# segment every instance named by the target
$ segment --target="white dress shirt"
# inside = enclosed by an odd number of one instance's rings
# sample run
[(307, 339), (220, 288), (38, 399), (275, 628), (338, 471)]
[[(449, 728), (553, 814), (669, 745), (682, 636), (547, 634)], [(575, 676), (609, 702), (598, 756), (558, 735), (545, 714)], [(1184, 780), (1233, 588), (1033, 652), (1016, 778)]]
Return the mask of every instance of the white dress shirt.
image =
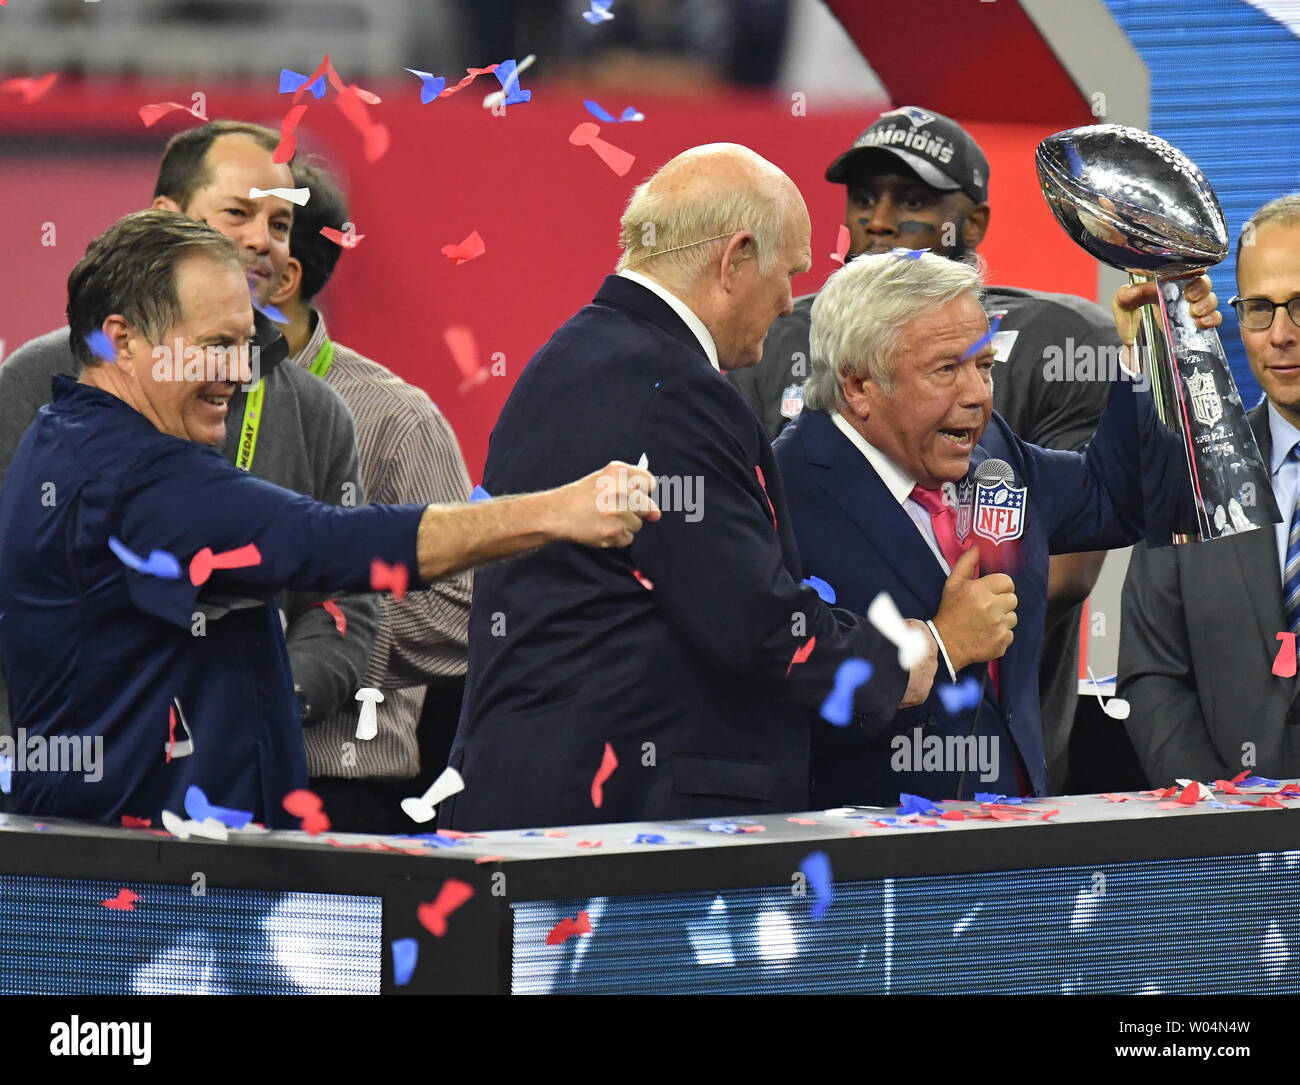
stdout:
[(1300, 493), (1300, 464), (1290, 454), (1292, 449), (1300, 439), (1300, 430), (1281, 416), (1270, 400), (1267, 409), (1272, 444), (1270, 470), (1273, 492), (1283, 519), (1275, 528), (1280, 577), (1285, 584), (1286, 557), (1292, 516)]
[(659, 283), (635, 271), (624, 269), (616, 274), (642, 286), (663, 300), (683, 321), (696, 337), (714, 369), (721, 373), (716, 346), (713, 338), (707, 327), (683, 301)]

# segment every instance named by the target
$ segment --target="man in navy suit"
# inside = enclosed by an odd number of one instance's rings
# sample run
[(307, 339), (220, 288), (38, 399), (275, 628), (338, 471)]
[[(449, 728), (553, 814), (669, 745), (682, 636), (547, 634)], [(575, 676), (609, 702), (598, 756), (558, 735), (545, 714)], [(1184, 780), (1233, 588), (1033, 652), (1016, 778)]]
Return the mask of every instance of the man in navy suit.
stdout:
[[(721, 371), (758, 362), (769, 323), (792, 304), (791, 277), (810, 267), (810, 219), (797, 189), (781, 171), (744, 147), (724, 144), (691, 149), (671, 161), (635, 192), (622, 219), (620, 271), (534, 357), (516, 384), (492, 434), (483, 485), (493, 495), (536, 489), (543, 479), (569, 477), (573, 466), (623, 456), (647, 459), (662, 516), (630, 551), (583, 552), (568, 546), (477, 574), (471, 614), (467, 687), (451, 760), (467, 786), (441, 809), (444, 825), (469, 830), (806, 810), (811, 716), (832, 689), (841, 663), (854, 656), (868, 660), (875, 674), (855, 692), (853, 727), (884, 723), (903, 705), (924, 701), (935, 671), (933, 657), (904, 672), (897, 649), (860, 618), (831, 608), (804, 584), (782, 481), (760, 420)], [(593, 782), (609, 750), (618, 764), (598, 789)]]
[[(1047, 597), (1048, 554), (1116, 548), (1136, 541), (1144, 533), (1138, 417), (1153, 410), (1142, 381), (1114, 380), (1095, 440), (1081, 453), (1047, 450), (1020, 440), (992, 408), (993, 347), (979, 297), (982, 276), (975, 268), (925, 252), (897, 251), (861, 257), (831, 277), (812, 308), (812, 371), (800, 416), (775, 443), (804, 570), (829, 582), (841, 605), (860, 614), (882, 590), (890, 594), (904, 615), (933, 619), (942, 658), (939, 683), (974, 678), (980, 691), (970, 708), (948, 713), (936, 687), (923, 705), (901, 711), (883, 728), (842, 731), (818, 725), (813, 735), (812, 792), (815, 805), (896, 804), (901, 791), (937, 798), (972, 797), (976, 792), (1046, 795), (1046, 771), (1036, 683)], [(1116, 320), (1132, 340), (1130, 311), (1153, 298), (1151, 286), (1122, 288), (1115, 300)], [(1203, 327), (1221, 320), (1206, 279), (1189, 288)]]

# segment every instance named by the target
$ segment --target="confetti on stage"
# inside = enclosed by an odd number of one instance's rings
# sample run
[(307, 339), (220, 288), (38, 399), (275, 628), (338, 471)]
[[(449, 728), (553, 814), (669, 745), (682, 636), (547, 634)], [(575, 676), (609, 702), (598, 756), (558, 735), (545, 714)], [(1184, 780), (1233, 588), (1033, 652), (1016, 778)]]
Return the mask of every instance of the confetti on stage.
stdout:
[(232, 829), (239, 830), (249, 824), (253, 818), (252, 812), (231, 809), (211, 804), (202, 789), (191, 784), (184, 797), (184, 809), (189, 818), (197, 822), (202, 822), (211, 818)]
[(460, 879), (448, 878), (443, 884), (435, 900), (431, 902), (421, 903), (417, 909), (417, 918), (424, 927), (437, 937), (446, 935), (448, 917), (475, 895), (474, 888)]
[(283, 797), (282, 806), (291, 815), (302, 819), (301, 829), (309, 835), (318, 835), (330, 829), (329, 819), (324, 810), (322, 801), (318, 795), (307, 789), (296, 789)]
[(464, 790), (465, 786), (464, 781), (456, 769), (449, 766), (442, 771), (422, 796), (404, 798), (401, 802), (401, 808), (410, 818), (418, 823), (425, 823), (432, 819), (438, 805), (451, 796)]

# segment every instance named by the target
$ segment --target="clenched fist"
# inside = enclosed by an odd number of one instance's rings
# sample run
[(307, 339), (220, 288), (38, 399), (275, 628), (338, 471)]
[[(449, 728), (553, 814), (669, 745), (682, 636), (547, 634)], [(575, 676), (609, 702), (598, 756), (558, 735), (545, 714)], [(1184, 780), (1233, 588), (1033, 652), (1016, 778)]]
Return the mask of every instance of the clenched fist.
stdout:
[(620, 461), (612, 461), (606, 467), (561, 488), (561, 536), (584, 545), (604, 548), (628, 546), (644, 520), (657, 521), (662, 514), (650, 495), (657, 481), (648, 471)]
[(959, 671), (973, 662), (986, 662), (1000, 658), (1011, 644), (1017, 619), (1015, 611), (1018, 602), (1011, 578), (1002, 572), (975, 578), (980, 554), (972, 547), (959, 558), (945, 584), (939, 610), (933, 620), (943, 641), (953, 668)]

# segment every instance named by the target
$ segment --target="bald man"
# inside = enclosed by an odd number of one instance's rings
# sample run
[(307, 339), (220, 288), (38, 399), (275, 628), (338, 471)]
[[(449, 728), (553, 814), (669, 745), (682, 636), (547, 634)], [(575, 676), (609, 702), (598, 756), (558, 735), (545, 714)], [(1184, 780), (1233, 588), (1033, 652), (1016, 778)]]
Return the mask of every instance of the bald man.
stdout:
[(873, 729), (927, 696), (935, 666), (933, 641), (921, 623), (913, 623), (929, 654), (910, 673), (900, 669), (898, 651), (860, 619), (827, 606), (803, 580), (779, 474), (763, 425), (723, 372), (758, 363), (771, 320), (792, 308), (791, 277), (810, 268), (810, 221), (803, 201), (790, 178), (747, 148), (726, 144), (689, 149), (636, 189), (621, 220), (621, 261), (590, 304), (563, 325), (523, 370), (493, 431), (483, 483), (492, 495), (532, 490), (613, 458), (648, 461), (662, 515), (629, 550), (582, 552), (568, 545), (477, 573), (470, 623), (468, 683), (451, 759), (467, 786), (442, 808), (443, 823), (465, 830), (779, 812), (807, 809), (810, 728), (845, 659), (866, 659), (874, 670), (869, 682), (844, 688), (848, 725)]

